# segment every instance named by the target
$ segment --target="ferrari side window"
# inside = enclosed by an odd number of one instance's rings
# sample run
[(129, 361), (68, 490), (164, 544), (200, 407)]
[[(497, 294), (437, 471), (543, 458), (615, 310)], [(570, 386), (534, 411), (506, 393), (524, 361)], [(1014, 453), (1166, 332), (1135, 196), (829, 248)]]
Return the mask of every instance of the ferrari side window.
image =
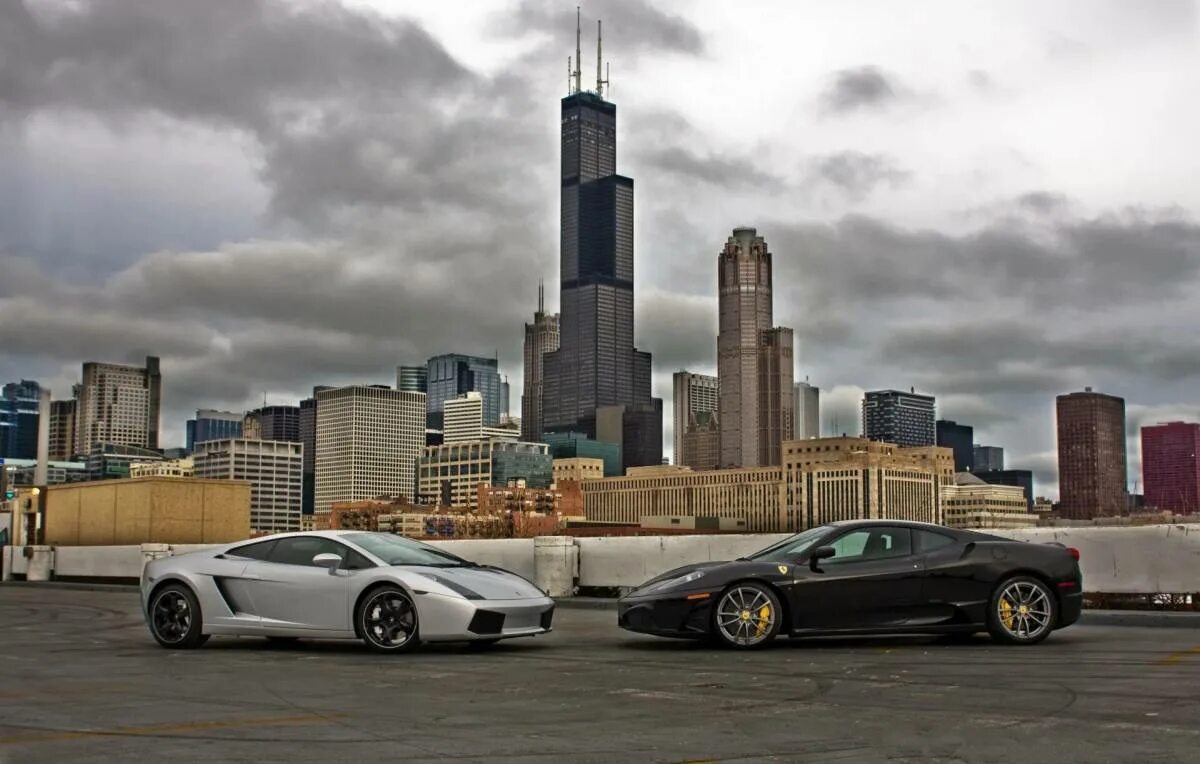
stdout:
[(920, 538), (920, 547), (923, 552), (929, 552), (955, 543), (955, 539), (940, 533), (921, 530), (916, 531)]
[(832, 545), (836, 554), (826, 561), (836, 563), (864, 561), (908, 556), (912, 554), (912, 542), (910, 530), (902, 528), (867, 528), (847, 533), (836, 540)]
[(851, 531), (840, 537), (831, 545), (835, 551), (835, 555), (826, 561), (830, 562), (841, 562), (853, 559), (861, 559), (871, 534), (869, 530)]

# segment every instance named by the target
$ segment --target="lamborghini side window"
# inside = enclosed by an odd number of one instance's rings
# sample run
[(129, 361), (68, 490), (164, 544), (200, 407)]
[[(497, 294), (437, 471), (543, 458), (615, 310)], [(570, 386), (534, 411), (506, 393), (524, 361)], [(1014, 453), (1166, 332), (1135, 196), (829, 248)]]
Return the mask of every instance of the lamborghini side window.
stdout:
[(226, 554), (242, 558), (258, 560), (267, 560), (278, 539), (273, 539), (269, 540), (245, 545), (229, 550)]
[(358, 552), (347, 547), (343, 547), (345, 554), (341, 568), (347, 570), (362, 570), (376, 567), (376, 565)]
[(342, 545), (328, 538), (317, 536), (295, 536), (279, 540), (278, 544), (272, 552), (269, 561), (274, 563), (313, 566), (312, 560), (316, 555), (326, 553), (338, 554), (345, 562), (347, 549)]

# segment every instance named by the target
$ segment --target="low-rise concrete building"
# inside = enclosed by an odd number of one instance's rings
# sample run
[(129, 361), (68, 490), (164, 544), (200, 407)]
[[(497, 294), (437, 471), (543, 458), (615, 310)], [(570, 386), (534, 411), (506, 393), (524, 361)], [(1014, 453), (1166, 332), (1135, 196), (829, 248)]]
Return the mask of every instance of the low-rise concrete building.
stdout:
[(951, 527), (967, 529), (1013, 529), (1035, 527), (1038, 523), (1038, 515), (1030, 513), (1023, 487), (989, 483), (970, 473), (963, 472), (956, 475), (956, 484), (947, 488), (945, 504), (945, 524)]
[(943, 512), (946, 488), (954, 484), (954, 463), (952, 449), (933, 446), (904, 448), (888, 443), (855, 437), (835, 437), (786, 442), (783, 447), (784, 499), (787, 514), (785, 530), (797, 530), (840, 520), (861, 519), (898, 519), (936, 523), (944, 523)]
[(133, 462), (129, 464), (130, 477), (195, 477), (194, 461), (190, 456), (178, 459), (171, 459), (158, 462)]
[(593, 520), (634, 524), (647, 516), (720, 517), (746, 520), (746, 532), (792, 532), (834, 521), (853, 519), (898, 519), (944, 523), (943, 506), (947, 488), (954, 485), (953, 456), (951, 449), (928, 447), (906, 449), (861, 438), (824, 438), (783, 442), (781, 467), (699, 471), (677, 466), (656, 466), (632, 469), (627, 476), (583, 484), (585, 516)]
[(551, 515), (583, 516), (582, 492), (578, 481), (566, 480), (547, 488), (530, 487), (521, 482), (504, 486), (478, 485), (476, 507), (480, 514), (518, 513), (535, 513)]
[(475, 507), (478, 499), (477, 489), (478, 485), (507, 485), (509, 481), (524, 480), (529, 487), (548, 488), (553, 481), (552, 460), (547, 444), (489, 440), (457, 442), (425, 447), (418, 468), (418, 483), (419, 495), (423, 503), (451, 507)]
[(725, 516), (745, 519), (748, 532), (778, 532), (786, 529), (783, 507), (782, 473), (779, 467), (747, 468), (697, 472), (685, 467), (669, 469), (649, 467), (631, 469), (628, 476), (589, 481), (582, 484), (585, 516), (590, 520), (638, 525), (644, 516)]
[(41, 543), (66, 546), (100, 546), (151, 543), (184, 544), (213, 544), (237, 541), (250, 535), (250, 483), (237, 481), (155, 477), (85, 482), (48, 487)]
[(572, 458), (555, 458), (552, 462), (553, 479), (556, 484), (563, 481), (570, 480), (581, 482), (585, 480), (602, 479), (604, 475), (604, 459), (587, 457), (574, 457)]

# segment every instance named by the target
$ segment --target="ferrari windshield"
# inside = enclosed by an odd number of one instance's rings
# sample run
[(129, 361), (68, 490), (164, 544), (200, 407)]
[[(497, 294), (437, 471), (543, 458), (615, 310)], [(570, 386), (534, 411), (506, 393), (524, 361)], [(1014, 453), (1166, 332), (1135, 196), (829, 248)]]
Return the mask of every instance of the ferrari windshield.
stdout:
[(746, 559), (769, 562), (778, 562), (791, 561), (805, 552), (830, 531), (829, 526), (817, 526), (783, 540), (771, 546), (750, 555)]
[(401, 536), (391, 534), (366, 532), (345, 535), (345, 539), (357, 545), (390, 565), (419, 565), (439, 567), (459, 567), (474, 566), (470, 562), (432, 546)]

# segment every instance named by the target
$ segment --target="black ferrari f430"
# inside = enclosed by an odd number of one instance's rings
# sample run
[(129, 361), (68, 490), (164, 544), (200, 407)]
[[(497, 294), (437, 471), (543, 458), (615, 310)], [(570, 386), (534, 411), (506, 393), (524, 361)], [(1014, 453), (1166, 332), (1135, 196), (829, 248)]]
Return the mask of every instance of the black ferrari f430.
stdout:
[(623, 629), (668, 637), (707, 638), (734, 648), (759, 648), (778, 636), (987, 632), (1000, 643), (1032, 645), (1079, 619), (1082, 605), (1082, 581), (1077, 550), (1060, 545), (1014, 541), (989, 534), (922, 523), (895, 521), (849, 521), (814, 527), (739, 560), (693, 564), (670, 571), (643, 584), (620, 600), (618, 622)]

